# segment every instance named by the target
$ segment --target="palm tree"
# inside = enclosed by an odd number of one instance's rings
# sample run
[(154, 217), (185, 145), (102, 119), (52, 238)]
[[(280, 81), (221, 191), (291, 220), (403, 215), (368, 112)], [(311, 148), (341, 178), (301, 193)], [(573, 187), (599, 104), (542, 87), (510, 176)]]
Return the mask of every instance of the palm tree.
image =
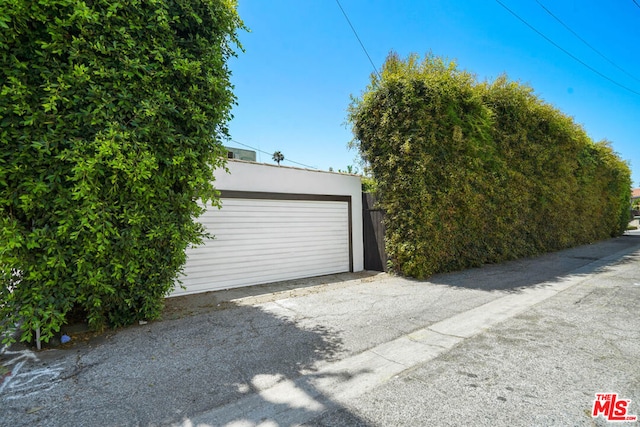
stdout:
[(285, 158), (283, 154), (279, 151), (275, 151), (273, 154), (273, 158), (272, 156), (273, 161), (277, 162), (278, 165), (280, 165), (280, 162), (284, 160)]

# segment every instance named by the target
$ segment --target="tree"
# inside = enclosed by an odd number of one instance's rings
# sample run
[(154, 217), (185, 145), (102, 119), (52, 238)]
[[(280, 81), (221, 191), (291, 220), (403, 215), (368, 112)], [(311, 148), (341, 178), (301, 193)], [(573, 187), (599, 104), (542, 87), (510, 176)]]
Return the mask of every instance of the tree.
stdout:
[(392, 53), (359, 98), (353, 98), (348, 117), (354, 134), (353, 146), (357, 147), (376, 186), (379, 206), (385, 211), (385, 245), (392, 269), (403, 274), (420, 278), (436, 273), (477, 266), (557, 250), (623, 234), (629, 221), (630, 170), (627, 163), (620, 159), (607, 141), (594, 142), (573, 119), (536, 96), (533, 88), (502, 76), (491, 82), (479, 82), (473, 74), (458, 68), (455, 63), (429, 54), (422, 61), (416, 54), (404, 59)]
[(281, 163), (279, 162), (284, 161), (285, 157), (284, 156), (280, 151), (275, 151), (277, 152), (274, 152), (272, 157), (273, 161), (277, 162), (278, 166)]
[(89, 2), (66, 0), (8, 0), (0, 3), (0, 244), (0, 323), (3, 332), (19, 323), (22, 341), (32, 340), (34, 331), (39, 329), (45, 342), (57, 332), (71, 312), (84, 314), (93, 328), (128, 324), (140, 319), (155, 319), (160, 313), (165, 295), (173, 289), (186, 258), (185, 247), (201, 242), (205, 229), (195, 220), (203, 211), (199, 199), (216, 205), (218, 196), (212, 184), (213, 170), (224, 165), (224, 140), (234, 98), (227, 61), (240, 46), (235, 32), (244, 28), (233, 0), (96, 0)]
[(338, 172), (341, 173), (348, 174), (352, 174), (356, 175), (359, 174), (359, 169), (355, 166), (351, 165), (347, 165), (345, 170), (338, 169)]

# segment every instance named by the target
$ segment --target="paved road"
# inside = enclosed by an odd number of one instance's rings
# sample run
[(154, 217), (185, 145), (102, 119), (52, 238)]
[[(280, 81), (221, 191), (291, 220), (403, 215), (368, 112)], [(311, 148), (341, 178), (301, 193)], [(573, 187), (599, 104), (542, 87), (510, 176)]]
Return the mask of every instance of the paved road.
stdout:
[(636, 314), (640, 301), (640, 233), (540, 257), (431, 277), (430, 281), (414, 281), (381, 274), (341, 275), (169, 300), (164, 320), (130, 328), (61, 349), (35, 352), (19, 347), (3, 351), (0, 364), (12, 370), (0, 385), (0, 426), (42, 425), (233, 425), (242, 426), (421, 425), (450, 426), (611, 425), (601, 416), (593, 419), (591, 411), (596, 393), (618, 393), (620, 398), (631, 399), (628, 413), (640, 415), (640, 317)]

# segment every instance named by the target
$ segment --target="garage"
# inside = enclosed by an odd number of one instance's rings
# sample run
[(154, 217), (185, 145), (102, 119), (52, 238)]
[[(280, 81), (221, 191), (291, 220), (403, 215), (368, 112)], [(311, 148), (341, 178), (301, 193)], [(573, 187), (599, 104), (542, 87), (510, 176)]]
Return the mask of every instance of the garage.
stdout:
[[(223, 175), (221, 180), (226, 188), (241, 188), (221, 190), (222, 209), (210, 208), (198, 219), (215, 238), (206, 240), (203, 245), (187, 250), (188, 259), (181, 280), (186, 289), (177, 288), (172, 296), (219, 290), (323, 275), (362, 270), (361, 250), (355, 235), (361, 235), (361, 223), (354, 224), (354, 218), (361, 220), (361, 215), (354, 215), (354, 202), (361, 199), (350, 194), (326, 194), (331, 193), (348, 193), (354, 177), (304, 170), (234, 161), (231, 175)], [(265, 173), (269, 186), (259, 185), (265, 179), (255, 179)], [(248, 191), (252, 188), (262, 190), (270, 188), (288, 191)], [(232, 181), (233, 172), (244, 174)], [(294, 192), (302, 188), (311, 191), (306, 193)], [(356, 176), (358, 193), (360, 179)], [(317, 184), (312, 186), (310, 179)]]

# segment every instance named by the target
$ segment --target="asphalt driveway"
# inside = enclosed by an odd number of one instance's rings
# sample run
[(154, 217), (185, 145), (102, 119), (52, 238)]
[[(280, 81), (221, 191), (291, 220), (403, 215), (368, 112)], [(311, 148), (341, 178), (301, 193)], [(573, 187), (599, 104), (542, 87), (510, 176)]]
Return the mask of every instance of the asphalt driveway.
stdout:
[(640, 415), (640, 317), (636, 314), (640, 301), (640, 233), (539, 257), (436, 276), (425, 282), (372, 273), (346, 274), (170, 299), (163, 320), (116, 331), (84, 341), (80, 334), (63, 348), (36, 352), (19, 346), (3, 350), (0, 363), (12, 372), (0, 383), (0, 425), (22, 426), (41, 425), (185, 425), (488, 425), (609, 425), (602, 414), (593, 419), (591, 412), (596, 393), (617, 393), (620, 399), (630, 399), (627, 415)]

